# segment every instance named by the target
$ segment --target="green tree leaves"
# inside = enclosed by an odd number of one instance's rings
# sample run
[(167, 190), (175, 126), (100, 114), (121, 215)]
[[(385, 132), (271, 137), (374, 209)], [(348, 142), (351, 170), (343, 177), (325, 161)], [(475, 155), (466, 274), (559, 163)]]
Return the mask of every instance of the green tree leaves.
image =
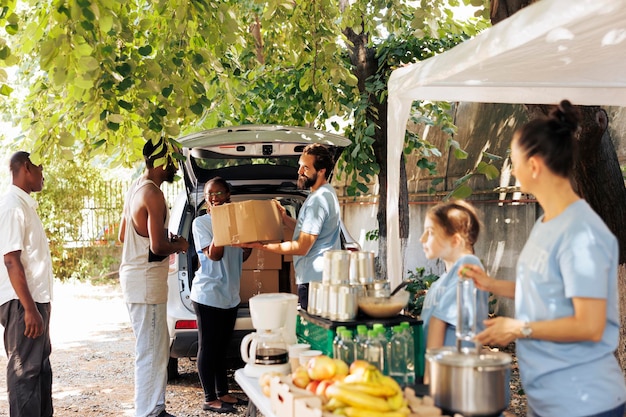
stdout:
[[(62, 151), (76, 152), (75, 147), (93, 142), (92, 137), (99, 136), (97, 152), (110, 153), (116, 163), (129, 164), (135, 161), (137, 153), (123, 150), (136, 146), (137, 138), (147, 139), (165, 135), (178, 136), (183, 126), (190, 128), (213, 105), (212, 97), (207, 97), (206, 91), (224, 69), (221, 61), (230, 59), (223, 53), (230, 48), (234, 51), (240, 50), (243, 39), (238, 35), (239, 27), (230, 8), (237, 2), (215, 3), (166, 1), (134, 1), (84, 0), (64, 2), (55, 8), (51, 5), (38, 11), (25, 7), (14, 14), (23, 29), (10, 38), (21, 60), (21, 70), (33, 74), (27, 95), (17, 113), (22, 115), (22, 126), (35, 142), (35, 151), (47, 159)], [(51, 140), (61, 130), (72, 132), (78, 141), (68, 147), (66, 141)], [(10, 94), (10, 89), (5, 89), (4, 94)]]
[[(27, 88), (20, 105), (12, 110), (37, 154), (45, 159), (63, 153), (66, 157), (85, 151), (108, 156), (112, 164), (129, 165), (139, 158), (142, 142), (164, 136), (174, 138), (189, 131), (231, 124), (254, 123), (279, 123), (321, 127), (330, 117), (352, 121), (345, 134), (354, 141), (341, 168), (354, 180), (349, 193), (368, 192), (363, 185), (381, 170), (372, 149), (375, 128), (383, 125), (372, 105), (385, 103), (388, 74), (397, 66), (430, 57), (464, 40), (464, 36), (485, 24), (477, 19), (466, 25), (455, 20), (448, 6), (469, 4), (471, 0), (421, 0), (421, 9), (405, 0), (310, 1), (260, 0), (193, 1), (163, 0), (74, 0), (50, 4), (10, 1), (0, 9), (0, 21), (6, 33), (0, 37), (0, 65), (16, 65)], [(347, 31), (363, 35), (367, 48), (375, 54), (378, 70), (371, 78), (364, 77), (349, 59)], [(455, 128), (446, 114), (447, 104), (418, 103), (420, 113), (452, 135)], [(425, 161), (437, 151), (417, 137), (407, 137), (407, 151), (425, 152), (421, 163), (431, 169), (435, 167)], [(11, 97), (14, 88), (2, 80), (0, 75), (0, 94)], [(465, 156), (458, 146), (454, 153), (460, 158)]]
[[(193, 0), (60, 0), (51, 2), (5, 0), (0, 7), (0, 103), (6, 111), (2, 112), (25, 132), (20, 146), (31, 151), (34, 161), (67, 161), (63, 167), (86, 162), (86, 158), (102, 158), (111, 166), (132, 164), (142, 158), (141, 151), (146, 140), (168, 139), (169, 157), (180, 158), (175, 152), (175, 138), (184, 133), (221, 126), (253, 123), (266, 124), (304, 125), (324, 129), (331, 119), (333, 126), (345, 125), (343, 132), (353, 143), (343, 154), (337, 174), (348, 177), (348, 195), (370, 193), (367, 185), (384, 167), (387, 85), (391, 70), (447, 50), (488, 25), (478, 17), (459, 23), (450, 7), (462, 5), (483, 5), (483, 0)], [(413, 120), (438, 127), (451, 136), (448, 144), (457, 158), (468, 157), (456, 141), (449, 103), (415, 102)], [(435, 175), (440, 150), (415, 134), (407, 133), (404, 154), (418, 153), (417, 165)], [(457, 185), (456, 195), (464, 196), (471, 192), (467, 181), (474, 175), (497, 176), (489, 157), (485, 156)], [(10, 68), (18, 74), (12, 81), (4, 68)], [(55, 176), (72, 175), (62, 169)], [(379, 217), (383, 223), (383, 205)], [(485, 7), (476, 14), (488, 12)]]

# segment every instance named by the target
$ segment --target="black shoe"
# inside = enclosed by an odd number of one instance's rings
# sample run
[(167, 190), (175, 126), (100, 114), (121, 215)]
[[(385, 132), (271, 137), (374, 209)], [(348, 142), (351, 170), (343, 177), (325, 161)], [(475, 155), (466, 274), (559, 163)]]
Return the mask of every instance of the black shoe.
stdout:
[(235, 413), (236, 411), (233, 405), (222, 401), (222, 406), (220, 407), (211, 406), (209, 403), (204, 403), (202, 407), (202, 409), (206, 411), (210, 411), (220, 413)]
[(242, 406), (244, 405), (248, 405), (248, 401), (237, 397), (231, 394), (232, 398), (236, 398), (236, 402), (230, 402), (220, 399), (221, 402), (226, 404)]
[(175, 416), (167, 412), (165, 411), (167, 410), (164, 410), (160, 413), (159, 413), (157, 417), (175, 417)]

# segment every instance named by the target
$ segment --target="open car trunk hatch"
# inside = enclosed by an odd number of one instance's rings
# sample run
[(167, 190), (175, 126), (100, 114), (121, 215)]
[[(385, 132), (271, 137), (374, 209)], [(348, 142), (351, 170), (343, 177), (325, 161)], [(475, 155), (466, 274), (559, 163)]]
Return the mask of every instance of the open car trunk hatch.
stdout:
[(273, 193), (295, 191), (297, 182), (298, 160), (305, 146), (314, 143), (325, 145), (331, 152), (336, 162), (343, 149), (351, 143), (348, 139), (342, 136), (311, 128), (270, 125), (244, 125), (235, 127), (217, 128), (187, 135), (178, 139), (183, 147), (182, 151), (186, 158), (183, 168), (187, 193), (190, 196), (198, 193), (198, 186), (202, 186), (208, 180), (217, 176), (222, 177), (233, 186), (233, 193), (266, 193), (271, 189)]

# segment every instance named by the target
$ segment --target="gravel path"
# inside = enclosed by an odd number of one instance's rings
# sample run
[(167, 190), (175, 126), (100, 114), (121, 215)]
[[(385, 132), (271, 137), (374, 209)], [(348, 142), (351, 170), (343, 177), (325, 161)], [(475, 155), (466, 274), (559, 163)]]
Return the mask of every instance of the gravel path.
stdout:
[[(53, 399), (56, 417), (130, 417), (134, 416), (133, 393), (134, 388), (133, 381), (134, 339), (119, 285), (93, 285), (82, 283), (56, 283), (52, 313), (51, 332), (53, 351), (51, 357), (54, 378), (53, 385)], [(181, 377), (174, 383), (168, 385), (166, 396), (167, 410), (178, 417), (215, 416), (220, 414), (201, 411), (203, 397), (194, 362), (181, 359), (180, 366)], [(0, 416), (9, 416), (6, 390), (6, 355), (4, 349), (0, 347)], [(245, 416), (245, 407), (238, 407), (238, 415)], [(236, 393), (241, 391), (233, 379), (233, 389)]]

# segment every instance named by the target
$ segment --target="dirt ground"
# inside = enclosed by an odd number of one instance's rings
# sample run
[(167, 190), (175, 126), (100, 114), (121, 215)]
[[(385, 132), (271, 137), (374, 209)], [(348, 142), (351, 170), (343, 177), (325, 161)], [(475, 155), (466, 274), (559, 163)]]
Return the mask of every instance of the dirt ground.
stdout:
[[(133, 379), (134, 339), (119, 285), (93, 285), (85, 283), (56, 283), (55, 289), (51, 323), (53, 382), (53, 399), (56, 417), (134, 417), (133, 393), (134, 387)], [(167, 411), (178, 417), (217, 416), (221, 415), (201, 410), (203, 396), (194, 362), (185, 359), (179, 361), (180, 378), (167, 386), (166, 403)], [(525, 397), (519, 394), (519, 385), (515, 363), (512, 378), (512, 398), (508, 416), (525, 416)], [(0, 417), (8, 416), (8, 407), (6, 391), (6, 357), (3, 346), (0, 350)], [(235, 382), (231, 374), (231, 390), (236, 395), (247, 398)], [(238, 406), (236, 416), (245, 416), (246, 406)]]
[[(104, 417), (108, 416), (129, 417), (134, 416), (133, 394), (134, 386), (133, 381), (134, 339), (119, 285), (93, 285), (81, 283), (59, 284), (55, 284), (51, 323), (53, 382), (53, 401), (56, 417)], [(194, 362), (181, 359), (179, 366), (181, 377), (174, 383), (168, 384), (166, 396), (167, 410), (178, 417), (190, 417), (220, 415), (201, 410), (203, 397)], [(9, 416), (6, 390), (6, 355), (3, 346), (0, 350), (0, 416)], [(245, 397), (233, 380), (233, 389), (236, 394)], [(238, 407), (238, 415), (245, 416), (245, 407)]]

